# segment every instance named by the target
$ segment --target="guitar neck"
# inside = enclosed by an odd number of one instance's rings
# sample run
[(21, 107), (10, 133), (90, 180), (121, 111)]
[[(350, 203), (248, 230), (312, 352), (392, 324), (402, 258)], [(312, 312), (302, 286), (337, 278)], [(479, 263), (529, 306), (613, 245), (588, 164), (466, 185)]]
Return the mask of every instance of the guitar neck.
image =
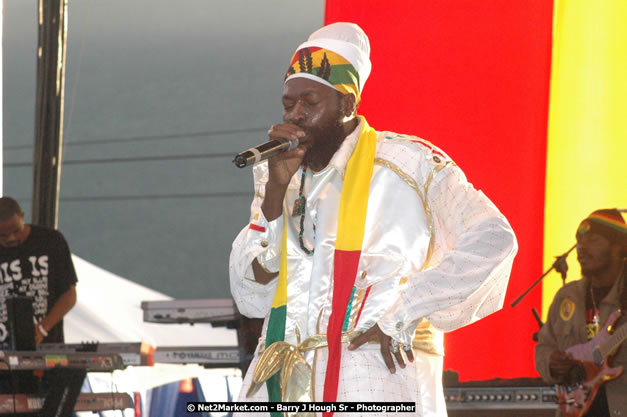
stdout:
[(627, 323), (625, 323), (617, 329), (614, 332), (608, 339), (599, 346), (599, 350), (604, 360), (608, 356), (612, 354), (617, 347), (627, 338)]

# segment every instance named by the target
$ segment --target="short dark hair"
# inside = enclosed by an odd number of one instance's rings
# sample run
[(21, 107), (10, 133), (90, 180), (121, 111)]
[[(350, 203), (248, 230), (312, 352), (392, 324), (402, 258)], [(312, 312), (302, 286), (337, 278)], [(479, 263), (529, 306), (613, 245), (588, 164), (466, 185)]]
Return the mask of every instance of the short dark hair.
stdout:
[(11, 219), (14, 215), (21, 216), (23, 212), (18, 202), (14, 199), (10, 197), (4, 196), (6, 197), (0, 197), (0, 221), (5, 221)]

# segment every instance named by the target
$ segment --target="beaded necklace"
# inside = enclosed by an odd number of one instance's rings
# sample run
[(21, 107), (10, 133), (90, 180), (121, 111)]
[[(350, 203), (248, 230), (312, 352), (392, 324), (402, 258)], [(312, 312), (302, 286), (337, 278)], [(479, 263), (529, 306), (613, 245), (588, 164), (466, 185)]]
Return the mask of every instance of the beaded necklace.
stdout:
[[(299, 190), (299, 195), (297, 204), (300, 209), (300, 222), (299, 241), (301, 249), (308, 255), (312, 255), (314, 252), (314, 248), (310, 249), (305, 246), (303, 238), (304, 230), (304, 224), (306, 208), (306, 199), (304, 195), (304, 186), (306, 175), (307, 170), (307, 166), (303, 164), (301, 180)], [(313, 225), (314, 234), (315, 236), (315, 222)]]
[(595, 326), (595, 332), (598, 332), (600, 324), (599, 310), (596, 303), (594, 293), (592, 286), (591, 284), (590, 286), (590, 290), (591, 298), (593, 305), (593, 310), (594, 308), (593, 315), (593, 323)]

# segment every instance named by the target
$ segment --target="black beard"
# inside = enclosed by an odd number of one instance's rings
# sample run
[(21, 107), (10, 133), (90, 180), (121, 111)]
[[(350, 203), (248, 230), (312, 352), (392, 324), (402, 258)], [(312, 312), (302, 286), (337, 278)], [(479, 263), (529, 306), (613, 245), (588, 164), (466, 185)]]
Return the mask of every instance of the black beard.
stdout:
[(581, 272), (583, 276), (589, 277), (602, 275), (610, 269), (610, 267), (609, 263), (608, 263), (595, 268), (585, 268), (581, 267)]
[(604, 274), (611, 269), (611, 263), (609, 253), (605, 253), (601, 255), (600, 264), (595, 267), (588, 267), (584, 268), (582, 265), (581, 269), (582, 275), (589, 277), (594, 276), (599, 276)]
[(340, 117), (326, 126), (318, 128), (309, 128), (303, 129), (313, 138), (313, 143), (306, 154), (303, 162), (309, 166), (322, 167), (326, 167), (333, 156), (338, 149), (345, 138), (344, 127)]

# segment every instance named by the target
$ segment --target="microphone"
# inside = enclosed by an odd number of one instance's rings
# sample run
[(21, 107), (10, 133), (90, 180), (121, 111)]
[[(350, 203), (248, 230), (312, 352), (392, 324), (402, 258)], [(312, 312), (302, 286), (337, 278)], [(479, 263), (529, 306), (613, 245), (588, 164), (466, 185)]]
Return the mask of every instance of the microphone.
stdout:
[(259, 145), (237, 154), (234, 158), (233, 162), (239, 169), (270, 158), (281, 152), (294, 150), (299, 144), (299, 140), (291, 141), (284, 139), (275, 139)]

